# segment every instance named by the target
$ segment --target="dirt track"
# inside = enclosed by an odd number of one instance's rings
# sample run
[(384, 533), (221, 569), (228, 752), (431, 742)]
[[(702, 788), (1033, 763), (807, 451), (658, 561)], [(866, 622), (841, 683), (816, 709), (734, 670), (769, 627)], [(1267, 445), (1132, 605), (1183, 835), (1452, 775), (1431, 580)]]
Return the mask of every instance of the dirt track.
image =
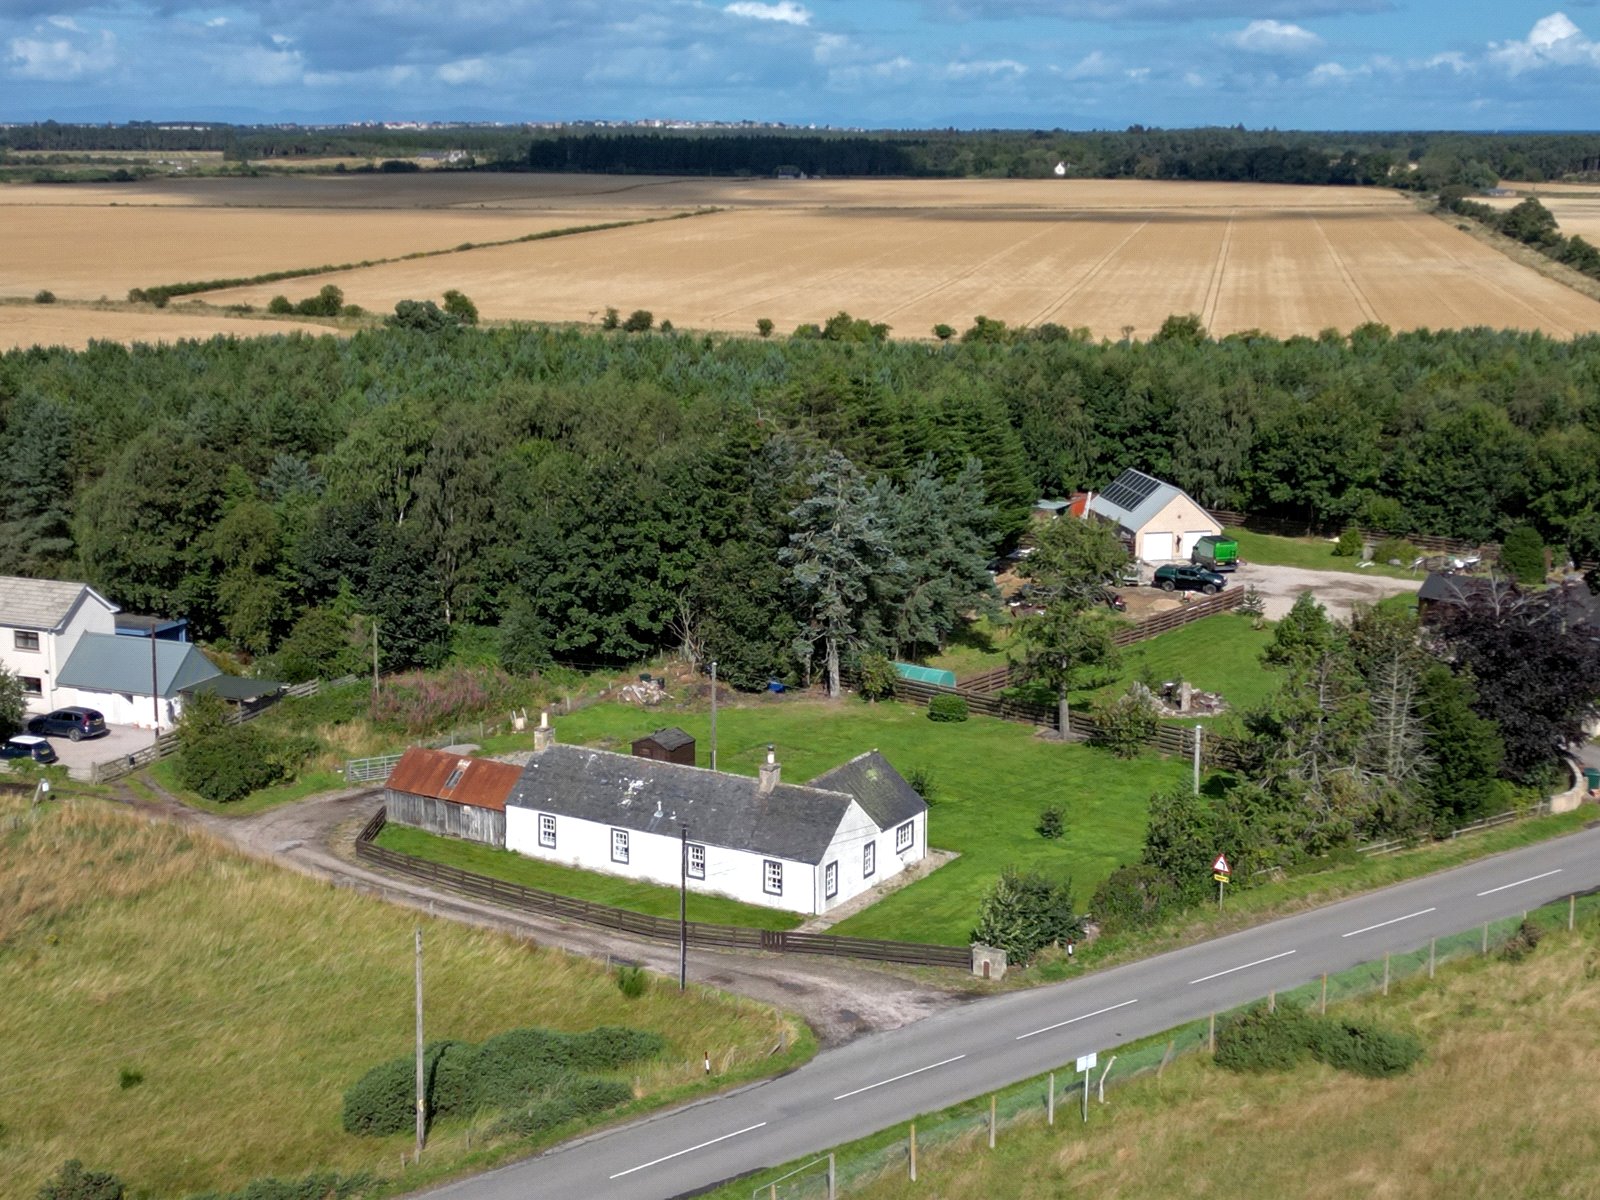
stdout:
[[(167, 797), (158, 807), (167, 817), (202, 827), (253, 856), (397, 903), (487, 928), (493, 928), (594, 958), (619, 957), (672, 977), (678, 972), (677, 948), (577, 924), (518, 913), (374, 871), (354, 858), (354, 834), (377, 806), (371, 791), (348, 791), (322, 795), (248, 817), (226, 818), (200, 812)], [(695, 950), (689, 956), (689, 979), (796, 1012), (808, 1021), (824, 1045), (838, 1045), (864, 1034), (898, 1027), (964, 1001), (968, 994), (931, 986), (886, 970), (851, 961)]]

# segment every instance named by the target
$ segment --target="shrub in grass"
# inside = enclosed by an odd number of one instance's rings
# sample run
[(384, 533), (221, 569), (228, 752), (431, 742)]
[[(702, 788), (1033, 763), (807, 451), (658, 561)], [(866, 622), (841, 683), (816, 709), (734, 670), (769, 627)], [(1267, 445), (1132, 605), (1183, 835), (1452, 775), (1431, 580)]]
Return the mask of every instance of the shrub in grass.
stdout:
[(893, 698), (897, 676), (892, 663), (886, 655), (874, 652), (861, 655), (858, 670), (858, 693), (866, 700), (875, 701)]
[(1090, 907), (1095, 918), (1106, 931), (1143, 928), (1154, 924), (1180, 900), (1171, 880), (1159, 870), (1144, 864), (1119, 867), (1100, 886), (1092, 897)]
[(1545, 577), (1545, 562), (1544, 543), (1536, 531), (1530, 526), (1520, 525), (1511, 529), (1505, 537), (1500, 554), (1501, 564), (1520, 584), (1540, 583)]
[(1525, 919), (1501, 949), (1501, 957), (1510, 962), (1519, 962), (1533, 952), (1542, 939), (1544, 931), (1540, 926)]
[(911, 768), (905, 777), (910, 787), (931, 807), (935, 804), (939, 791), (934, 773), (926, 766), (916, 766)]
[(1156, 731), (1158, 719), (1149, 691), (1141, 684), (1137, 683), (1094, 715), (1093, 743), (1111, 751), (1116, 757), (1130, 759), (1136, 757)]
[(41, 305), (55, 303), (56, 297), (54, 293), (47, 289), (42, 289), (34, 296), (34, 302)]
[(381, 1181), (366, 1172), (345, 1176), (332, 1172), (311, 1174), (299, 1179), (262, 1178), (253, 1180), (242, 1189), (227, 1193), (208, 1193), (189, 1197), (189, 1200), (348, 1200), (374, 1189)]
[(774, 330), (774, 322), (769, 318), (759, 318), (756, 323), (758, 334), (761, 338), (769, 338)]
[(606, 307), (600, 324), (602, 329), (610, 330), (614, 330), (618, 328), (620, 324), (620, 312), (614, 307)]
[(966, 721), (969, 716), (968, 706), (964, 697), (957, 695), (941, 694), (933, 697), (929, 702), (928, 715), (930, 720), (949, 723)]
[[(355, 1134), (381, 1136), (397, 1133), (411, 1127), (415, 1118), (414, 1075), (415, 1067), (414, 1058), (397, 1058), (370, 1070), (347, 1090), (343, 1099), (342, 1124), (345, 1131)], [(430, 1055), (425, 1052), (425, 1073), (429, 1066)]]
[(37, 1200), (123, 1200), (124, 1186), (118, 1177), (108, 1172), (86, 1171), (79, 1159), (66, 1161), (57, 1174), (38, 1189)]
[(626, 332), (647, 332), (654, 326), (654, 315), (648, 310), (641, 309), (632, 311), (622, 324), (622, 329)]
[(1075, 912), (1070, 879), (1055, 881), (1038, 872), (1023, 873), (1014, 868), (1006, 868), (982, 901), (972, 940), (1004, 949), (1012, 963), (1025, 964), (1042, 948), (1051, 944), (1072, 942), (1081, 939), (1083, 924)]
[(1372, 554), (1373, 561), (1380, 563), (1408, 566), (1420, 556), (1416, 546), (1402, 538), (1388, 538), (1378, 543)]
[(225, 728), (185, 742), (177, 761), (177, 776), (181, 785), (216, 803), (230, 803), (279, 781), (289, 774), (279, 756), (276, 741), (261, 730), (248, 725)]
[(1042, 838), (1051, 840), (1058, 839), (1064, 835), (1064, 817), (1060, 806), (1051, 806), (1041, 811), (1036, 829)]
[(1255, 1072), (1291, 1069), (1309, 1055), (1314, 1032), (1312, 1019), (1297, 1006), (1285, 1003), (1270, 1012), (1265, 1004), (1257, 1004), (1221, 1024), (1217, 1029), (1215, 1059), (1217, 1065), (1239, 1072)]
[(267, 311), (272, 314), (279, 315), (291, 314), (294, 310), (292, 302), (286, 296), (280, 294), (272, 297), (268, 302)]
[(661, 1036), (652, 1032), (617, 1026), (603, 1026), (572, 1036), (567, 1039), (568, 1065), (577, 1070), (601, 1070), (614, 1069), (627, 1064), (656, 1056), (665, 1048), (665, 1041)]
[(138, 1068), (124, 1067), (119, 1070), (118, 1080), (120, 1089), (127, 1090), (137, 1086), (144, 1081), (143, 1073)]
[(1358, 529), (1348, 528), (1341, 533), (1333, 550), (1333, 555), (1337, 557), (1359, 557), (1365, 548), (1364, 538)]
[(1333, 1067), (1370, 1077), (1387, 1077), (1404, 1073), (1423, 1057), (1422, 1043), (1412, 1035), (1371, 1025), (1347, 1021), (1323, 1020), (1315, 1023), (1311, 1046), (1314, 1056)]
[(640, 966), (621, 966), (617, 973), (617, 983), (620, 991), (627, 999), (637, 999), (643, 996), (648, 989), (649, 979), (647, 972)]

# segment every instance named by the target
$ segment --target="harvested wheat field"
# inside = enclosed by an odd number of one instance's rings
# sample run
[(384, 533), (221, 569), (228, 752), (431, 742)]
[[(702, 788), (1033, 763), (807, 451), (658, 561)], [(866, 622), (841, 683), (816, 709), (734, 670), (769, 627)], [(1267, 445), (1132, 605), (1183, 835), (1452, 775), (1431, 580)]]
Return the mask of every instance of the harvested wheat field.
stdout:
[(1485, 197), (1482, 202), (1496, 209), (1508, 210), (1529, 196), (1536, 198), (1555, 217), (1561, 233), (1568, 236), (1581, 236), (1590, 243), (1600, 245), (1600, 184), (1550, 184), (1522, 185), (1505, 185), (1517, 189), (1519, 195), (1507, 197)]
[(298, 332), (320, 335), (340, 332), (328, 326), (309, 321), (280, 318), (260, 319), (230, 316), (211, 310), (188, 311), (178, 308), (159, 310), (104, 309), (86, 306), (0, 304), (0, 351), (35, 346), (61, 346), (81, 350), (92, 340), (130, 343), (172, 343), (189, 339), (205, 339), (215, 336), (251, 337)]
[[(0, 208), (16, 247), (0, 266), (0, 296), (28, 297), (43, 287), (69, 298), (120, 298), (129, 288), (371, 260), (373, 267), (211, 292), (210, 304), (263, 306), (277, 293), (297, 298), (332, 282), (354, 303), (377, 313), (457, 287), (473, 298), (486, 320), (593, 321), (609, 307), (647, 310), (682, 327), (747, 333), (764, 317), (785, 331), (843, 310), (891, 325), (897, 336), (923, 338), (941, 322), (961, 329), (981, 313), (1014, 324), (1084, 326), (1100, 337), (1149, 337), (1170, 313), (1199, 312), (1214, 336), (1254, 329), (1286, 337), (1378, 321), (1397, 329), (1482, 325), (1541, 330), (1561, 338), (1600, 329), (1600, 305), (1504, 257), (1392, 192), (1371, 189), (1129, 181), (989, 180), (764, 180), (433, 172), (412, 174), (160, 180), (138, 184), (0, 188)], [(511, 245), (453, 248), (577, 226), (691, 214), (697, 216)], [(82, 337), (118, 336), (83, 314)], [(404, 255), (453, 251), (401, 262)]]
[[(1098, 337), (1150, 336), (1170, 313), (1198, 312), (1215, 336), (1256, 328), (1282, 337), (1378, 321), (1397, 329), (1485, 326), (1537, 329), (1563, 338), (1600, 328), (1600, 305), (1478, 243), (1389, 191), (1107, 181), (1089, 184), (886, 181), (854, 183), (804, 181), (788, 185), (792, 202), (776, 204), (777, 185), (729, 184), (719, 212), (694, 218), (328, 275), (353, 302), (378, 311), (455, 286), (473, 297), (488, 320), (587, 321), (611, 305), (625, 312), (642, 308), (681, 327), (747, 332), (764, 316), (784, 331), (840, 311), (888, 323), (899, 336), (926, 337), (937, 323), (963, 328), (980, 313), (1012, 324), (1086, 326)], [(255, 287), (212, 293), (214, 303), (264, 303), (274, 289)]]

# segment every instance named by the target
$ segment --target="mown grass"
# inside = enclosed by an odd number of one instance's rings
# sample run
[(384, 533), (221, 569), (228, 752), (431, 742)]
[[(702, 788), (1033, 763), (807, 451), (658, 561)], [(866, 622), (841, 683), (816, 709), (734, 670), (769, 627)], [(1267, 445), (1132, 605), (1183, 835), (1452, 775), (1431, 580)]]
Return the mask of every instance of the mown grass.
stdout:
[[(878, 748), (903, 775), (919, 768), (930, 773), (937, 790), (929, 821), (929, 845), (958, 852), (961, 857), (833, 927), (842, 934), (965, 946), (982, 897), (1002, 869), (1011, 864), (1072, 877), (1081, 902), (1117, 865), (1136, 859), (1143, 841), (1149, 795), (1184, 778), (1185, 764), (1150, 755), (1126, 762), (1090, 746), (1041, 740), (1030, 726), (979, 717), (957, 724), (936, 724), (922, 707), (892, 702), (872, 705), (853, 699), (825, 703), (799, 697), (779, 702), (757, 702), (719, 710), (719, 769), (754, 775), (770, 742), (776, 746), (785, 781), (804, 782), (866, 751)], [(625, 749), (633, 739), (663, 725), (677, 724), (696, 737), (700, 766), (709, 765), (709, 715), (706, 711), (642, 710), (619, 704), (603, 704), (581, 710), (557, 721), (557, 736), (564, 742)], [(1066, 810), (1066, 835), (1047, 841), (1034, 830), (1041, 811), (1052, 804)], [(531, 734), (505, 740), (502, 749), (531, 746)]]
[[(680, 897), (678, 888), (656, 885), (552, 863), (478, 843), (430, 834), (398, 825), (386, 825), (376, 842), (388, 849), (528, 887), (656, 916), (678, 918)], [(777, 930), (796, 928), (802, 919), (796, 914), (744, 903), (730, 898), (691, 892), (687, 898), (687, 916), (690, 921)]]
[(1116, 681), (1083, 694), (1083, 699), (1101, 703), (1113, 699), (1135, 681), (1145, 681), (1157, 688), (1164, 681), (1185, 680), (1198, 689), (1220, 694), (1235, 713), (1262, 705), (1276, 691), (1280, 676), (1263, 666), (1259, 657), (1273, 637), (1270, 626), (1257, 630), (1247, 616), (1222, 613), (1122, 649)]
[[(877, 1151), (882, 1172), (840, 1189), (851, 1200), (897, 1200), (935, 1195), (945, 1200), (1050, 1200), (1067, 1195), (1159, 1200), (1174, 1196), (1277, 1196), (1321, 1200), (1367, 1197), (1449, 1200), (1464, 1196), (1593, 1197), (1600, 1194), (1600, 1125), (1592, 1117), (1600, 1100), (1600, 966), (1600, 928), (1590, 919), (1574, 934), (1552, 933), (1531, 957), (1516, 965), (1491, 955), (1446, 966), (1434, 982), (1421, 977), (1329, 1010), (1413, 1032), (1427, 1047), (1423, 1063), (1395, 1079), (1372, 1080), (1311, 1064), (1286, 1072), (1240, 1076), (1213, 1066), (1203, 1053), (1178, 1059), (1162, 1073), (1108, 1088), (1105, 1105), (1092, 1102), (1087, 1126), (1075, 1107), (1058, 1108), (1056, 1126), (1045, 1126), (1041, 1105), (999, 1133), (995, 1150), (988, 1149), (982, 1123), (985, 1100), (919, 1119), (919, 1182), (909, 1182), (903, 1153), (904, 1125), (838, 1151), (844, 1177), (857, 1159)], [(969, 1131), (950, 1140), (931, 1140), (929, 1132), (955, 1117)], [(751, 1179), (711, 1192), (715, 1200), (748, 1200)]]
[(1295, 538), (1264, 534), (1231, 527), (1224, 532), (1238, 541), (1240, 559), (1245, 562), (1367, 575), (1378, 575), (1401, 579), (1416, 580), (1421, 575), (1404, 567), (1393, 567), (1386, 564), (1358, 567), (1358, 558), (1334, 556), (1334, 541), (1315, 537)]
[(993, 617), (985, 617), (957, 629), (943, 651), (926, 659), (926, 665), (954, 672), (959, 680), (1009, 663), (1007, 648), (1015, 624), (1009, 616)]
[[(629, 1075), (639, 1099), (629, 1112), (779, 1069), (808, 1057), (815, 1045), (805, 1026), (761, 1006), (695, 987), (685, 994), (663, 985), (630, 1002), (602, 966), (503, 936), (433, 920), (243, 858), (196, 833), (94, 801), (75, 801), (18, 826), (0, 825), (0, 1028), (5, 1029), (7, 1103), (0, 1138), (0, 1199), (24, 1200), (69, 1157), (120, 1175), (135, 1196), (162, 1198), (241, 1187), (254, 1177), (368, 1170), (393, 1178), (410, 1137), (358, 1138), (341, 1131), (343, 1090), (372, 1065), (408, 1051), (413, 1039), (412, 928), (424, 928), (427, 1036), (477, 1040), (512, 1027), (536, 1025), (576, 1031), (608, 1023), (653, 1030), (669, 1039), (666, 1053)], [(532, 1145), (486, 1143), (481, 1126), (469, 1149), (465, 1122), (435, 1127), (422, 1168), (409, 1168), (393, 1185), (404, 1191), (469, 1165), (488, 1166)], [(716, 1073), (707, 1084), (699, 1055), (709, 1047)], [(143, 1075), (135, 1086), (121, 1086), (122, 1072)], [(789, 1050), (766, 1057), (784, 1034)]]

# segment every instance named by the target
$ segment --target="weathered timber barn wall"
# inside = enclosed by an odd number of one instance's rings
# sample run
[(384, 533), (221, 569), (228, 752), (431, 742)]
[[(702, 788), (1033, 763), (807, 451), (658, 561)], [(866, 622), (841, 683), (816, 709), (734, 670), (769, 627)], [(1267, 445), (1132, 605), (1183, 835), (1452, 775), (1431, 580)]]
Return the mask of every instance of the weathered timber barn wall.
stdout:
[(432, 833), (464, 839), (504, 848), (506, 837), (506, 819), (505, 812), (387, 789), (385, 795), (387, 821)]

